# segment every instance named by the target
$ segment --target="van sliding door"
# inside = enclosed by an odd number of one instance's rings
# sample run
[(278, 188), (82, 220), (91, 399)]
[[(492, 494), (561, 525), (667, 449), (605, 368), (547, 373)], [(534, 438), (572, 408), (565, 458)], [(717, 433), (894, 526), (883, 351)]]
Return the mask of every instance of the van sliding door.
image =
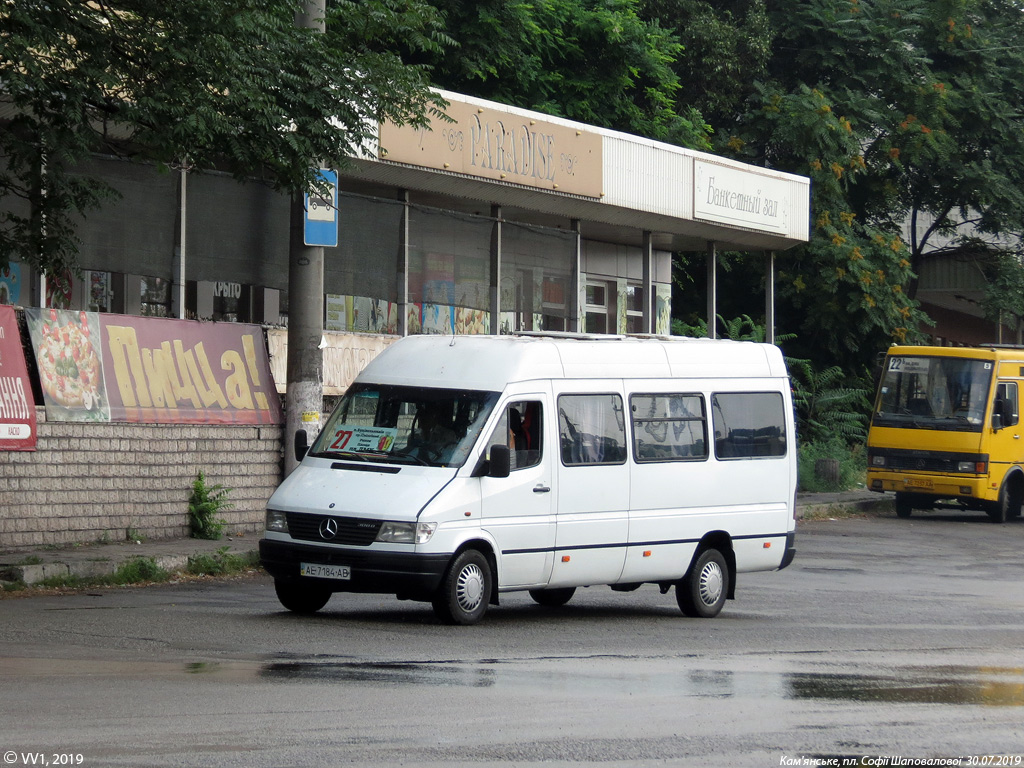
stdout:
[(556, 546), (551, 585), (560, 586), (615, 583), (622, 572), (628, 532), (629, 473), (627, 462), (627, 447), (622, 394), (598, 382), (572, 383), (566, 382), (566, 393), (558, 396), (556, 401), (559, 435)]

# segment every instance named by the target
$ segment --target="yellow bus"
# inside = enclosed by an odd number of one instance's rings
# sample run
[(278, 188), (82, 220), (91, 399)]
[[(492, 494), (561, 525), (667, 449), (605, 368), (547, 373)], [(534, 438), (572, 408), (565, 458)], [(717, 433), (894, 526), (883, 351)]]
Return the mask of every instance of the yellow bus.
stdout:
[(891, 346), (886, 355), (868, 436), (868, 488), (878, 492), (894, 492), (897, 516), (907, 518), (916, 510), (935, 508), (937, 502), (952, 503), (959, 508), (982, 510), (997, 524), (1020, 515), (1024, 489), (1024, 442), (1019, 422), (1018, 388), (1024, 377), (1024, 347), (995, 345), (972, 348), (961, 347)]

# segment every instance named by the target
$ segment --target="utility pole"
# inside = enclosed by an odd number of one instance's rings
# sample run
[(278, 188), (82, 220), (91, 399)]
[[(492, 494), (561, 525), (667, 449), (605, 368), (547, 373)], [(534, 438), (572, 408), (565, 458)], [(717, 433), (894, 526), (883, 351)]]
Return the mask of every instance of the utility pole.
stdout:
[[(310, 440), (319, 433), (323, 398), (323, 365), (320, 344), (323, 337), (323, 289), (324, 247), (306, 246), (304, 241), (305, 195), (293, 194), (291, 205), (289, 251), (287, 377), (285, 417), (285, 475), (289, 474), (298, 464), (293, 448), (296, 432), (305, 430)], [(297, 27), (324, 32), (326, 0), (307, 0), (294, 19)]]

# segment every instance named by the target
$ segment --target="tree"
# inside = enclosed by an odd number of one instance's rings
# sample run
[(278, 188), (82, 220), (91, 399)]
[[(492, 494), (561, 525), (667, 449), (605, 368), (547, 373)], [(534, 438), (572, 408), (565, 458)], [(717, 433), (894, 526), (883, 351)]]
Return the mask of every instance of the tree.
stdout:
[[(677, 32), (686, 47), (674, 68), (685, 83), (704, 76), (706, 96), (686, 94), (714, 127), (714, 149), (746, 161), (812, 177), (812, 230), (810, 243), (779, 257), (778, 326), (797, 332), (802, 353), (825, 365), (862, 366), (887, 343), (913, 340), (928, 321), (916, 304), (917, 276), (928, 258), (941, 253), (976, 256), (1000, 275), (989, 305), (1004, 310), (1018, 305), (1005, 269), (1019, 268), (1020, 235), (1024, 228), (1024, 126), (1021, 122), (1024, 52), (1020, 47), (1024, 10), (1017, 0), (735, 0), (714, 4), (700, 0), (647, 0), (644, 13)], [(703, 63), (686, 57), (698, 50), (708, 53)], [(709, 29), (719, 31), (713, 42), (699, 42)], [(741, 61), (748, 80), (736, 76), (735, 62)]]
[(444, 88), (550, 114), (694, 148), (709, 149), (708, 129), (697, 108), (681, 103), (678, 97), (681, 85), (672, 67), (681, 50), (677, 37), (653, 21), (646, 21), (637, 16), (638, 0), (552, 0), (548, 2), (439, 0), (436, 4), (445, 12), (448, 33), (459, 44), (428, 59), (435, 65), (434, 83)]
[(422, 65), (407, 63), (412, 56), (439, 49), (446, 42), (435, 8), (420, 0), (331, 0), (324, 35), (293, 23), (302, 0), (190, 0), (187, 4), (157, 0), (115, 0), (97, 3), (80, 0), (19, 0), (0, 11), (4, 32), (0, 58), (0, 97), (12, 104), (14, 116), (0, 134), (0, 200), (0, 267), (14, 258), (59, 277), (76, 263), (75, 219), (115, 194), (100, 181), (76, 175), (76, 167), (91, 152), (100, 151), (154, 163), (164, 170), (183, 163), (198, 171), (219, 168), (242, 180), (257, 178), (277, 190), (299, 194), (316, 186), (313, 168), (322, 163), (342, 168), (375, 132), (377, 120), (423, 125), (442, 103), (429, 89), (428, 73)]

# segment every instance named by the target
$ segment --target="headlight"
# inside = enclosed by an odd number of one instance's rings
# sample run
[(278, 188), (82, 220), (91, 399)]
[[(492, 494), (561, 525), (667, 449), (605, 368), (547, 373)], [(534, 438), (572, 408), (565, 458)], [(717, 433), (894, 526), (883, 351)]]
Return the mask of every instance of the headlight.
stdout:
[(422, 544), (428, 542), (437, 527), (437, 522), (430, 522), (408, 523), (384, 521), (376, 538), (376, 542), (395, 543), (410, 543)]
[(871, 462), (872, 466), (881, 467), (885, 467), (885, 455), (873, 454), (871, 457)]
[(288, 533), (288, 526), (285, 512), (269, 509), (266, 511), (265, 526), (266, 530), (279, 532)]

